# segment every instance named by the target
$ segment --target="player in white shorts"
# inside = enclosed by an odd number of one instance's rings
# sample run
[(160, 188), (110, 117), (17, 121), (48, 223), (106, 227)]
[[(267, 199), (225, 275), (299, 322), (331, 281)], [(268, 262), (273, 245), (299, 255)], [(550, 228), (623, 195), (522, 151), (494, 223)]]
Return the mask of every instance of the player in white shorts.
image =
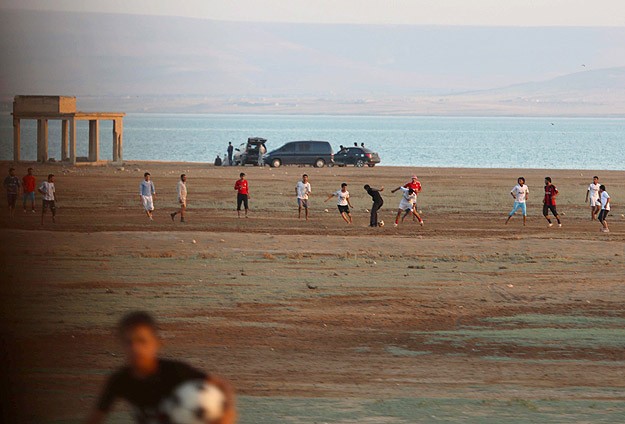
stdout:
[[(398, 189), (402, 191), (402, 198), (398, 207), (398, 210), (395, 221), (394, 226), (399, 226), (399, 219), (403, 211), (402, 223), (405, 220), (406, 216), (412, 213), (416, 203), (417, 199), (417, 193), (411, 188), (399, 187)], [(423, 224), (420, 222), (421, 226)]]
[(586, 197), (585, 201), (589, 202), (591, 211), (591, 219), (596, 221), (597, 215), (601, 209), (601, 201), (599, 192), (600, 186), (599, 180), (598, 176), (594, 176), (593, 181), (589, 186), (586, 192)]
[(140, 197), (141, 203), (149, 219), (153, 220), (154, 203), (153, 202), (155, 194), (155, 188), (153, 183), (151, 180), (151, 175), (147, 171), (144, 175), (144, 179), (140, 185)]

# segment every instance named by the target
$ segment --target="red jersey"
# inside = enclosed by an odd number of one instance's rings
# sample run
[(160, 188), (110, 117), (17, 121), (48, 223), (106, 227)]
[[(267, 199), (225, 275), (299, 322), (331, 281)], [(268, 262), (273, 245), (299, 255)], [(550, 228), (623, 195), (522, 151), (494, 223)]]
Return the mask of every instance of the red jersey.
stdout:
[(558, 191), (555, 185), (551, 184), (553, 185), (549, 185), (545, 186), (545, 192), (544, 203), (547, 205), (555, 206), (556, 204), (556, 200), (555, 195), (557, 195)]
[(403, 187), (405, 188), (412, 189), (417, 193), (419, 193), (421, 190), (421, 184), (418, 180), (417, 182), (412, 182), (406, 183)]
[(241, 179), (237, 180), (235, 184), (234, 189), (238, 191), (238, 194), (249, 195), (249, 191), (248, 182), (247, 180), (239, 180)]
[(22, 178), (23, 184), (23, 189), (24, 193), (30, 193), (35, 191), (36, 181), (35, 177), (32, 175), (27, 175)]

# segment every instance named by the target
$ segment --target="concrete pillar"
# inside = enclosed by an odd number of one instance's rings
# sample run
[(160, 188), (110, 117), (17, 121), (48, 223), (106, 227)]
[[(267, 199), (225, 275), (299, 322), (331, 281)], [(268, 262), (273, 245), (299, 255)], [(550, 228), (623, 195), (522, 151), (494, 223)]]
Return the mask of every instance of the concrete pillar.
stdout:
[(48, 160), (48, 119), (38, 119), (37, 130), (37, 161), (44, 163)]
[(76, 165), (76, 120), (73, 118), (69, 120), (69, 155), (70, 163)]
[(99, 157), (99, 120), (89, 120), (89, 161), (94, 162), (98, 161)]
[(14, 161), (19, 162), (20, 160), (21, 138), (21, 127), (19, 118), (13, 118), (13, 151)]
[(68, 120), (64, 119), (65, 120), (62, 120), (61, 143), (61, 160), (66, 162), (69, 158), (68, 145)]
[(123, 122), (122, 118), (117, 118), (113, 120), (113, 162), (123, 162), (123, 152), (122, 154), (123, 146)]

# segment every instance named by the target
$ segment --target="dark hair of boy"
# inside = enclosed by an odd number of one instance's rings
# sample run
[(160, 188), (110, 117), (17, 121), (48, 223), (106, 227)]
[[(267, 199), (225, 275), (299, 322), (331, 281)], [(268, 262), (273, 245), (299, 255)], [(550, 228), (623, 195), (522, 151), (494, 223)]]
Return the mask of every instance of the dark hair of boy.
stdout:
[(240, 172), (240, 176), (239, 174), (240, 178), (241, 178), (245, 176), (246, 174), (242, 172), (241, 174)]
[(54, 178), (54, 174), (49, 174), (48, 176), (48, 180), (50, 180), (53, 176)]
[(367, 190), (371, 189), (370, 188), (370, 185), (366, 184), (365, 186), (364, 184), (364, 189)]
[(151, 175), (149, 172), (145, 172), (144, 175), (144, 177)]
[(347, 187), (347, 183), (342, 183), (341, 186), (341, 188), (346, 187)]
[(122, 335), (128, 331), (134, 329), (138, 327), (146, 327), (150, 329), (155, 333), (159, 332), (158, 331), (158, 325), (156, 321), (150, 313), (143, 311), (134, 311), (129, 313), (128, 313), (121, 318), (117, 325), (117, 331), (119, 335)]
[(607, 190), (606, 189), (605, 185), (601, 184), (603, 185), (600, 185), (599, 189), (603, 191)]
[(181, 174), (180, 177), (181, 180), (187, 175), (185, 174)]
[(545, 177), (545, 181), (548, 181), (550, 184), (552, 181), (551, 177)]

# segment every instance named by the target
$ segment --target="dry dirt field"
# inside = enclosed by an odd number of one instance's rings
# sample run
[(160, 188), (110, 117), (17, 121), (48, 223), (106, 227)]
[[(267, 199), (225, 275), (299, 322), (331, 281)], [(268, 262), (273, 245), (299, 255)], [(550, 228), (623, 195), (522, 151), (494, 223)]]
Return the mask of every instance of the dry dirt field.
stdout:
[[(625, 172), (599, 172), (614, 201), (610, 234), (602, 234), (582, 201), (593, 171), (549, 171), (560, 191), (559, 206), (565, 226), (548, 229), (541, 213), (543, 170), (479, 170), (416, 168), (246, 168), (252, 194), (250, 219), (236, 219), (233, 184), (241, 168), (183, 164), (127, 163), (123, 172), (112, 167), (37, 166), (38, 181), (49, 172), (57, 174), (58, 222), (39, 225), (39, 216), (18, 210), (14, 222), (0, 214), (2, 280), (0, 287), (3, 353), (3, 395), (12, 397), (15, 423), (77, 423), (86, 415), (108, 373), (123, 362), (111, 328), (123, 313), (137, 308), (152, 311), (162, 322), (166, 356), (180, 358), (231, 380), (237, 389), (240, 423), (563, 423), (625, 422), (625, 222)], [(425, 187), (418, 203), (427, 224), (423, 228), (409, 221), (395, 229), (390, 225), (400, 197), (389, 190), (406, 181), (416, 171)], [(502, 225), (513, 201), (508, 194), (520, 174), (526, 176), (530, 190), (528, 227), (523, 228), (519, 216), (506, 226)], [(293, 187), (303, 172), (308, 172), (313, 189), (311, 222), (297, 221)], [(151, 171), (157, 190), (155, 222), (148, 222), (138, 203), (138, 186), (145, 169)], [(180, 172), (188, 173), (189, 209), (188, 224), (173, 223), (167, 214), (175, 207), (175, 185)], [(384, 228), (367, 228), (370, 200), (361, 185), (385, 186)], [(321, 202), (345, 180), (355, 206), (353, 226), (343, 224), (333, 201)], [(128, 411), (120, 403), (109, 423), (129, 423)]]

